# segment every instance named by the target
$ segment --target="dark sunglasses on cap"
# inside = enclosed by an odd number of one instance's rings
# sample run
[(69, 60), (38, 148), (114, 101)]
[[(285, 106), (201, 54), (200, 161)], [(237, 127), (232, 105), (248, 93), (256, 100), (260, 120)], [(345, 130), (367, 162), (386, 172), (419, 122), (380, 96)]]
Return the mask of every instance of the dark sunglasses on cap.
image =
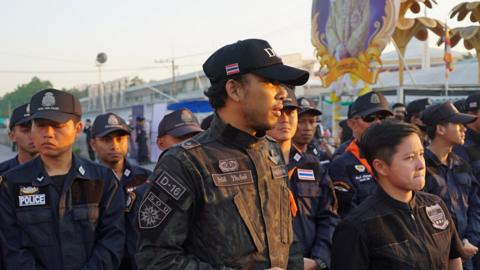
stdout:
[(372, 114), (365, 116), (361, 117), (361, 119), (365, 122), (370, 123), (378, 119), (379, 120), (381, 121), (385, 119), (386, 117), (386, 115), (378, 114)]

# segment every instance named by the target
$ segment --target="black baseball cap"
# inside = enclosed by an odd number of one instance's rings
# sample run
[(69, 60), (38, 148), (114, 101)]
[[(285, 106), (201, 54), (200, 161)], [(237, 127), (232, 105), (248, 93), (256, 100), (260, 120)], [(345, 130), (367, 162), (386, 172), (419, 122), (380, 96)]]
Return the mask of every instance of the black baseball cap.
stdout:
[(198, 121), (191, 111), (185, 108), (183, 108), (165, 115), (158, 127), (158, 137), (161, 137), (167, 134), (176, 137), (181, 137), (190, 134), (194, 133), (195, 134), (203, 131), (199, 125)]
[(283, 64), (282, 59), (278, 57), (267, 41), (258, 39), (248, 39), (246, 40), (241, 40), (235, 43), (227, 45), (219, 49), (210, 56), (203, 65), (203, 70), (213, 85), (236, 75), (251, 73), (258, 75), (269, 80), (276, 81), (283, 83), (294, 85), (302, 85), (306, 83), (309, 77), (309, 72), (289, 66)]
[(45, 119), (60, 123), (64, 123), (71, 119), (74, 120), (80, 120), (82, 113), (81, 105), (77, 97), (67, 92), (54, 89), (45, 89), (32, 96), (30, 103), (31, 119)]
[(131, 133), (130, 127), (126, 123), (124, 119), (113, 113), (106, 113), (97, 116), (94, 121), (92, 125), (91, 133), (92, 137), (103, 137), (113, 132), (117, 132), (127, 134)]
[(426, 108), (432, 104), (429, 98), (424, 98), (420, 99), (414, 100), (407, 104), (406, 111), (407, 115), (411, 115), (410, 116), (415, 113), (420, 113), (426, 109)]
[(20, 106), (14, 109), (10, 118), (9, 125), (9, 129), (12, 130), (12, 128), (16, 125), (20, 125), (28, 122), (31, 121), (31, 117), (30, 112), (29, 105), (28, 103)]
[(460, 100), (456, 100), (453, 104), (457, 109), (459, 112), (466, 113), (468, 111), (466, 107), (466, 99), (458, 99)]
[(390, 116), (394, 114), (388, 109), (388, 103), (386, 99), (382, 94), (378, 92), (373, 91), (358, 97), (350, 106), (348, 112), (348, 117), (349, 119), (355, 116), (359, 116), (364, 117), (373, 114), (381, 114)]
[(294, 88), (286, 87), (287, 92), (287, 96), (283, 101), (283, 108), (286, 109), (298, 109), (299, 107), (298, 103), (294, 90)]
[(298, 99), (299, 108), (298, 115), (305, 114), (303, 113), (308, 113), (312, 114), (316, 116), (321, 115), (322, 113), (320, 110), (316, 109), (316, 106), (314, 102), (307, 98), (303, 97)]
[(452, 123), (467, 124), (472, 122), (476, 120), (476, 117), (468, 114), (460, 113), (450, 100), (444, 103), (432, 105), (427, 108), (422, 112), (421, 119), (427, 126), (432, 126), (441, 123)]
[(480, 93), (475, 93), (477, 94), (472, 94), (467, 97), (465, 103), (466, 111), (476, 111), (480, 109)]

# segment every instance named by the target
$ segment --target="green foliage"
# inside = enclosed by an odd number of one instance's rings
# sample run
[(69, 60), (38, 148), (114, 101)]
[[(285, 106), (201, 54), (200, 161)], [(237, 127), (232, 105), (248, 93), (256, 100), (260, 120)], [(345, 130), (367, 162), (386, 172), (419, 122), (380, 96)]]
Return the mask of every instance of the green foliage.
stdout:
[(15, 90), (4, 95), (0, 100), (0, 117), (8, 117), (13, 109), (23, 104), (28, 103), (33, 95), (38, 92), (44, 89), (53, 87), (51, 82), (47, 80), (48, 81), (43, 81), (36, 77), (33, 77), (29, 83), (18, 86)]

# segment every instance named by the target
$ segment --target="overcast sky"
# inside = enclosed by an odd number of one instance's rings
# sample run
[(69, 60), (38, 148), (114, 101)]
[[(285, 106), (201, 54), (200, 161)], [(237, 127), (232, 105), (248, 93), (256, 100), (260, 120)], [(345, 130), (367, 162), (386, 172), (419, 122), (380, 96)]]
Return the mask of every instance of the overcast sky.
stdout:
[[(201, 65), (212, 52), (225, 44), (248, 38), (260, 38), (268, 40), (278, 54), (300, 53), (309, 58), (313, 56), (313, 48), (310, 42), (310, 23), (311, 1), (301, 0), (245, 0), (239, 1), (217, 0), (177, 0), (173, 1), (159, 0), (138, 0), (134, 1), (104, 0), (92, 0), (72, 1), (56, 0), (32, 1), (20, 0), (10, 1), (1, 0), (0, 8), (0, 96), (13, 90), (17, 85), (26, 83), (34, 76), (51, 81), (56, 88), (69, 88), (83, 84), (97, 83), (98, 77), (94, 62), (97, 52), (105, 52), (108, 56), (103, 78), (107, 81), (124, 76), (133, 76), (137, 75), (146, 80), (157, 80), (171, 76), (171, 70), (168, 63), (156, 63), (155, 60), (167, 60), (174, 57), (178, 66), (178, 73), (183, 74), (201, 69)], [(438, 0), (439, 4), (428, 15), (445, 21), (447, 14), (452, 7), (462, 1), (448, 1)], [(455, 20), (449, 20), (449, 26), (459, 26)]]

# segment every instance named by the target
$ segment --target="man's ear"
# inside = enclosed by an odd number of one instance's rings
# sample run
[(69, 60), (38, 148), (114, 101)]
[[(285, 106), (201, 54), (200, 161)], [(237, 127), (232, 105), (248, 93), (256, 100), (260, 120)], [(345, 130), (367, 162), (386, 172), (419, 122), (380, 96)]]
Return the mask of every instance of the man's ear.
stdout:
[(347, 119), (347, 125), (350, 129), (354, 130), (356, 126), (356, 120), (351, 118), (349, 119)]
[(385, 161), (378, 159), (374, 159), (372, 163), (372, 165), (377, 175), (383, 176), (386, 177), (388, 176), (389, 167), (387, 163)]
[(236, 102), (238, 102), (242, 99), (243, 93), (243, 88), (241, 83), (235, 80), (231, 79), (230, 79), (226, 82), (225, 87), (225, 88), (228, 98), (229, 98)]
[(156, 141), (157, 146), (159, 149), (159, 150), (163, 151), (165, 150), (164, 141), (164, 136), (160, 137), (158, 137)]
[(446, 131), (446, 127), (443, 125), (438, 125), (437, 123), (436, 128), (436, 134), (441, 135), (441, 136), (445, 135)]

